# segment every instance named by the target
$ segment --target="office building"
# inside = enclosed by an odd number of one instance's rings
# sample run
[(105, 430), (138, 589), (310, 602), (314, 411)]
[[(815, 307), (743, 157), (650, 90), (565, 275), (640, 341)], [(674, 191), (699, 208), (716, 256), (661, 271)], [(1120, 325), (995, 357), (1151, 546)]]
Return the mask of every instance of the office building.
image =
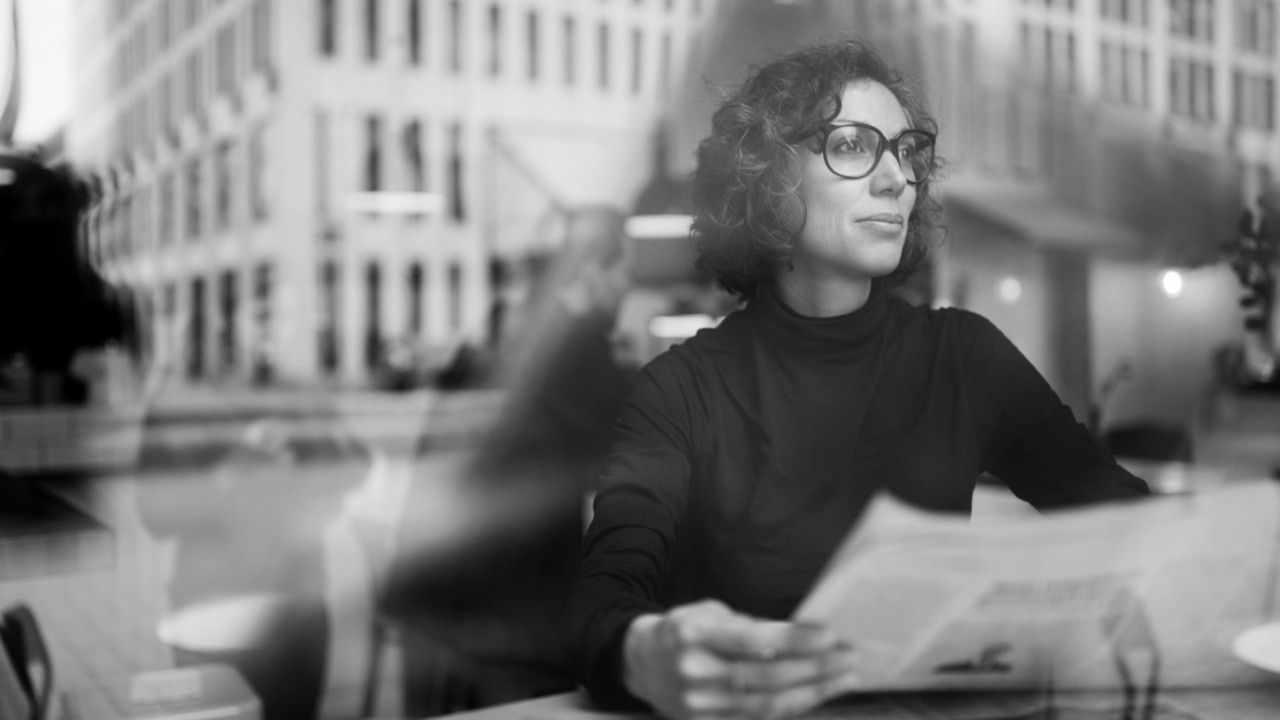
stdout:
[(66, 132), (66, 157), (96, 175), (101, 192), (87, 223), (88, 250), (109, 277), (134, 289), (144, 301), (152, 353), (190, 382), (240, 382), (266, 378), (360, 386), (370, 381), (391, 343), (412, 347), (428, 360), (446, 356), (462, 342), (484, 343), (491, 304), (511, 267), (558, 244), (564, 211), (594, 202), (629, 208), (649, 175), (652, 139), (663, 102), (697, 50), (701, 29), (714, 9), (714, 0), (217, 0), (77, 0), (75, 110)]

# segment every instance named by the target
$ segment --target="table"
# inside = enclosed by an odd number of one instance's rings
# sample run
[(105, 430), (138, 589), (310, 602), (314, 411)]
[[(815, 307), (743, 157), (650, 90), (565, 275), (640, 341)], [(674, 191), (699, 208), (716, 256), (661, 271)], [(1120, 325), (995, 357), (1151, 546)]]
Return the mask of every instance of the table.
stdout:
[[(1046, 712), (1047, 702), (1043, 696), (1031, 693), (935, 694), (849, 696), (803, 716), (810, 720), (1102, 720), (1272, 720), (1280, 716), (1280, 680), (1274, 683), (1248, 687), (1205, 690), (1166, 690), (1158, 696), (1156, 711), (1150, 714), (1139, 712), (1126, 716), (1121, 698), (1115, 694), (1061, 694), (1055, 700), (1057, 712)], [(654, 715), (641, 713), (608, 713), (595, 709), (582, 690), (446, 716), (450, 720), (654, 720)]]

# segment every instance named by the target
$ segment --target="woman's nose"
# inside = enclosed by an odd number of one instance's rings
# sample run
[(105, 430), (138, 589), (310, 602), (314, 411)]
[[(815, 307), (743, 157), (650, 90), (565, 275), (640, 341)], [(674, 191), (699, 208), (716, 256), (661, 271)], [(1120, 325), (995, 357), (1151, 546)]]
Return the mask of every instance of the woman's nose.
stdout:
[(872, 190), (876, 193), (891, 193), (896, 196), (902, 193), (908, 183), (894, 148), (885, 148), (872, 176)]

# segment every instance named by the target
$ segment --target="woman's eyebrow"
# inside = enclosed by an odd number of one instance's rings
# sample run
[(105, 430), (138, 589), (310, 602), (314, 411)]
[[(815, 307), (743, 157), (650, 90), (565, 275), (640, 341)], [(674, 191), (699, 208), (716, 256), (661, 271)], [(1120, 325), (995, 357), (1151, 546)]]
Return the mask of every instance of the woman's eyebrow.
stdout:
[(892, 138), (908, 130), (915, 129), (909, 124), (903, 126), (895, 132), (888, 132), (883, 128), (867, 121), (858, 119), (848, 118), (842, 118), (838, 117), (830, 122), (831, 125), (840, 125), (854, 123), (865, 125), (876, 128), (882, 132), (888, 138)]

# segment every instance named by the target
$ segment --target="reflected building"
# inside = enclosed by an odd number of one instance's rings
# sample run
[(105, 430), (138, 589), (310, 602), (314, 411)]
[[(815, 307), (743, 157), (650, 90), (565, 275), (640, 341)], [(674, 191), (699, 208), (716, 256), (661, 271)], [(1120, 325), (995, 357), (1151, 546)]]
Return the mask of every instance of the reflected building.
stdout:
[[(1093, 408), (1103, 425), (1143, 420), (1193, 424), (1201, 420), (1214, 385), (1214, 353), (1225, 345), (1266, 339), (1245, 336), (1237, 301), (1240, 286), (1218, 255), (1220, 243), (1234, 236), (1241, 210), (1276, 192), (1271, 179), (1280, 155), (1275, 129), (1275, 0), (990, 0), (880, 3), (882, 36), (900, 57), (912, 58), (934, 97), (946, 139), (941, 148), (952, 163), (950, 177), (940, 186), (952, 233), (934, 273), (940, 301), (966, 305), (995, 320), (1036, 363), (1083, 422)], [(1110, 398), (1099, 397), (1099, 386), (1126, 374), (1131, 378)], [(1179, 271), (1184, 283), (1176, 289), (1159, 279), (1169, 268)]]
[(592, 3), (560, 0), (76, 0), (75, 111), (66, 132), (66, 158), (97, 174), (102, 190), (87, 223), (87, 248), (107, 276), (144, 296), (155, 356), (190, 382), (282, 379), (358, 386), (371, 380), (392, 343), (411, 346), (421, 357), (443, 359), (462, 342), (480, 343), (506, 268), (558, 245), (566, 209), (594, 202), (629, 208), (645, 180), (654, 125), (715, 10), (715, 0), (636, 0)]
[[(1101, 399), (1104, 423), (1148, 418), (1174, 422), (1196, 421), (1212, 386), (1214, 350), (1243, 338), (1236, 279), (1218, 259), (1218, 246), (1234, 234), (1241, 209), (1274, 192), (1270, 177), (1280, 155), (1275, 133), (1275, 2), (1271, 0), (980, 0), (971, 2), (897, 2), (885, 16), (888, 40), (900, 55), (915, 57), (933, 95), (947, 139), (942, 148), (952, 163), (951, 176), (941, 187), (952, 234), (934, 277), (941, 301), (969, 306), (996, 321), (1038, 365), (1082, 421)], [(1098, 398), (1098, 386), (1126, 366), (1132, 378), (1110, 399)], [(1174, 294), (1158, 280), (1170, 267), (1180, 271), (1186, 285)]]

